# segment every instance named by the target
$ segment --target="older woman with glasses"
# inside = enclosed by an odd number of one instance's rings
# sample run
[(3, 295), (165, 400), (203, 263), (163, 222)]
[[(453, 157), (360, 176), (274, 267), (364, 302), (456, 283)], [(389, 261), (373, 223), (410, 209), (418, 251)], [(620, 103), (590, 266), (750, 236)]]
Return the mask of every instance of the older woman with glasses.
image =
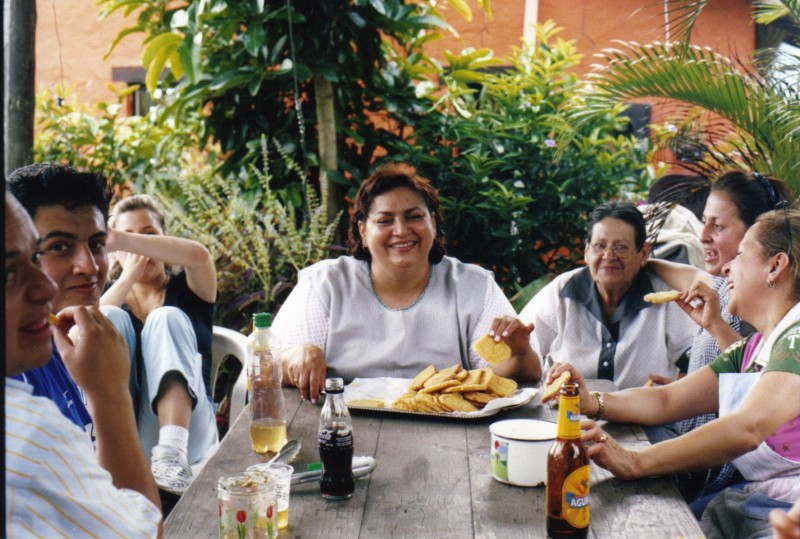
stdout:
[(643, 270), (651, 249), (646, 242), (646, 223), (640, 211), (630, 203), (612, 202), (596, 206), (591, 216), (585, 250), (586, 267), (562, 274), (540, 291), (520, 313), (521, 321), (534, 323), (531, 344), (534, 351), (544, 362), (545, 370), (557, 363), (570, 362), (587, 378), (612, 379), (619, 389), (644, 385), (652, 374), (673, 377), (678, 374), (680, 360), (685, 358), (696, 326), (673, 304), (653, 304), (645, 302), (643, 298), (648, 293), (670, 289), (663, 281)]
[[(583, 441), (595, 442), (587, 451), (595, 462), (623, 479), (669, 474), (714, 466), (731, 460), (747, 482), (729, 487), (712, 499), (702, 516), (701, 526), (708, 537), (762, 537), (769, 534), (768, 516), (773, 508), (788, 509), (800, 496), (800, 270), (800, 211), (782, 209), (764, 214), (746, 232), (735, 257), (724, 268), (730, 300), (728, 307), (731, 313), (749, 321), (761, 335), (744, 339), (729, 347), (709, 365), (673, 383), (653, 388), (638, 388), (598, 395), (581, 392), (581, 411), (591, 416), (602, 416), (610, 421), (652, 425), (718, 411), (718, 418), (677, 438), (636, 451), (621, 447), (594, 422), (584, 422)], [(555, 376), (569, 369), (575, 381), (585, 390), (585, 383), (581, 370), (570, 365), (558, 365), (551, 373)]]

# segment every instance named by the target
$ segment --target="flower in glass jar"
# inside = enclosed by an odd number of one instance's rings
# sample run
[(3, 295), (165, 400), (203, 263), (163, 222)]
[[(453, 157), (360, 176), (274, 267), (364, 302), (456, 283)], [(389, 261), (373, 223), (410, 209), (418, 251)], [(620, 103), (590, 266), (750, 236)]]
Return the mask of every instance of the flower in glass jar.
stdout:
[(269, 505), (266, 512), (266, 515), (268, 519), (271, 519), (273, 514), (273, 506), (271, 505)]
[(247, 514), (245, 510), (239, 510), (236, 514), (236, 518), (238, 522), (237, 527), (237, 533), (238, 539), (245, 539), (246, 529), (244, 523), (247, 518)]

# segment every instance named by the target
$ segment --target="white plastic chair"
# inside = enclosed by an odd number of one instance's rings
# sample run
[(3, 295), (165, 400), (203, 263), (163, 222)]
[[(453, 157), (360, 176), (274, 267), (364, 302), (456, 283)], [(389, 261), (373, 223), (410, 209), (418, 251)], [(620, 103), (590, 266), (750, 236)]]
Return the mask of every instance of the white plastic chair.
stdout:
[(247, 340), (245, 336), (235, 331), (217, 325), (213, 326), (212, 349), (211, 382), (211, 394), (214, 395), (215, 388), (220, 367), (223, 361), (227, 356), (232, 355), (242, 363), (242, 369), (234, 385), (231, 396), (229, 421), (231, 425), (238, 417), (246, 405), (246, 374)]

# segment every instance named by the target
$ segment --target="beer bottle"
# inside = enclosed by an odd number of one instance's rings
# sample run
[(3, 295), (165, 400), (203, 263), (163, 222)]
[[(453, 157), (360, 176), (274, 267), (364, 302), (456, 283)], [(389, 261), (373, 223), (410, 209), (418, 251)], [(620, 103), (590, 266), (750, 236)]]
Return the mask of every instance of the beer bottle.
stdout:
[(590, 508), (589, 503), (590, 475), (589, 457), (581, 439), (580, 420), (579, 387), (574, 383), (564, 383), (560, 390), (557, 431), (557, 437), (548, 455), (546, 493), (546, 519), (547, 533), (550, 538), (565, 537), (585, 538), (588, 534)]
[(353, 444), (352, 421), (344, 399), (344, 387), (342, 378), (327, 378), (325, 387), (326, 399), (320, 416), (319, 429), (319, 451), (322, 464), (322, 472), (320, 480), (320, 488), (322, 496), (328, 499), (343, 499), (351, 497), (355, 489), (355, 483), (352, 468), (352, 463), (354, 448)]

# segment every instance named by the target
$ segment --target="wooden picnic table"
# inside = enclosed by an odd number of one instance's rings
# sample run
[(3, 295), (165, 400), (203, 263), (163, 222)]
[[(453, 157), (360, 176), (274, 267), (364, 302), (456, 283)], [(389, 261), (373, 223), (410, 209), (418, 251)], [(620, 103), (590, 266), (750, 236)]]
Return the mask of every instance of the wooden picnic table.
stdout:
[[(291, 486), (289, 527), (281, 531), (280, 537), (363, 538), (402, 537), (460, 538), (467, 537), (545, 537), (545, 489), (541, 487), (524, 488), (507, 485), (493, 479), (490, 469), (490, 423), (509, 418), (536, 418), (556, 421), (556, 410), (549, 405), (540, 405), (538, 393), (529, 404), (482, 419), (448, 419), (381, 412), (352, 411), (356, 456), (373, 456), (378, 463), (372, 474), (358, 480), (352, 499), (330, 502), (320, 496), (318, 483)], [(616, 480), (610, 473), (592, 464), (590, 537), (605, 538), (702, 538), (698, 524), (669, 478), (652, 478), (629, 481)], [(219, 449), (171, 512), (165, 523), (165, 537), (200, 539), (218, 537), (217, 481), (220, 476), (244, 471), (248, 466), (268, 460), (271, 455), (260, 455), (251, 450), (249, 434), (249, 408), (245, 409), (224, 438)], [(302, 449), (293, 463), (296, 472), (305, 471), (307, 463), (318, 462), (317, 429), (321, 406), (301, 400), (297, 389), (284, 389), (289, 421), (289, 437), (301, 439)], [(640, 427), (631, 425), (609, 424), (604, 428), (620, 442), (636, 447), (648, 443)], [(611, 381), (590, 380), (590, 389), (614, 390)]]

